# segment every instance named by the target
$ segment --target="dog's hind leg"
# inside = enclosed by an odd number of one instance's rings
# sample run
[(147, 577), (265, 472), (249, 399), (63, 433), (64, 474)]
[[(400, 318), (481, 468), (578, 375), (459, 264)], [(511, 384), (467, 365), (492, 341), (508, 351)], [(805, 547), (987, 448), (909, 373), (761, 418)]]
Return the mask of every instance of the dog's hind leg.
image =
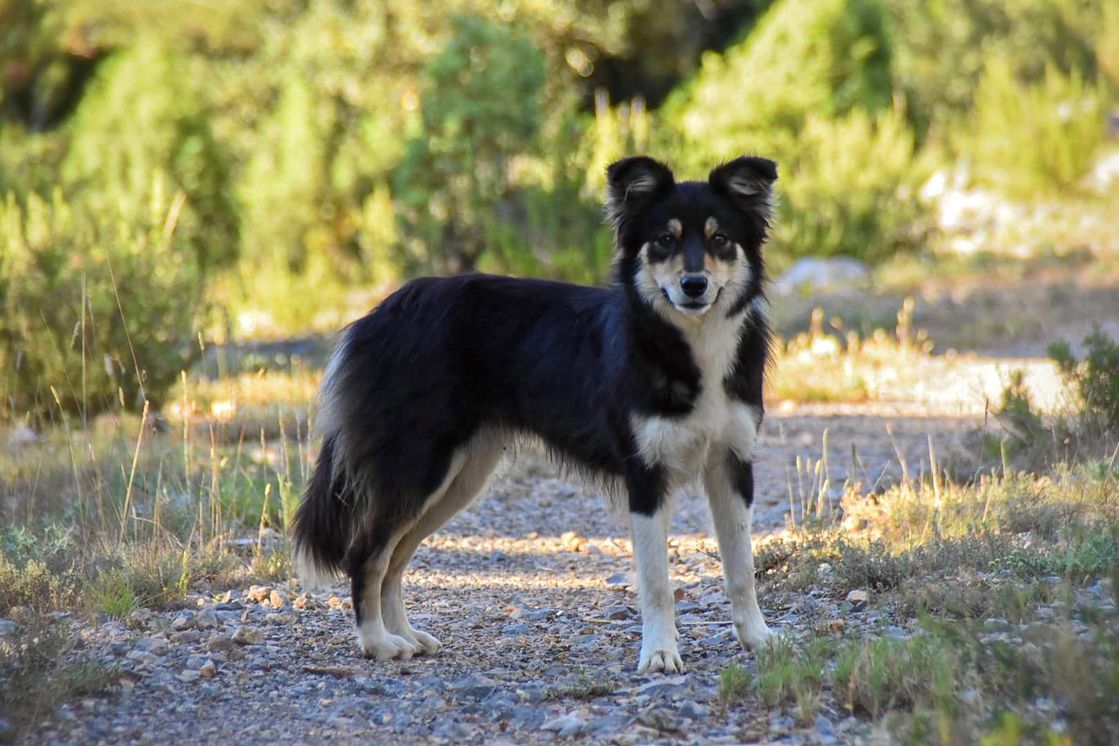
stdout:
[(711, 454), (704, 477), (723, 567), (725, 592), (731, 602), (733, 622), (736, 635), (743, 647), (755, 649), (769, 642), (774, 636), (766, 623), (758, 605), (755, 584), (752, 544), (752, 507), (754, 486), (752, 464), (743, 460), (733, 450), (720, 450)]
[(440, 641), (428, 633), (414, 629), (408, 620), (402, 594), (402, 578), (405, 569), (421, 542), (471, 503), (486, 487), (505, 450), (503, 439), (483, 432), (474, 438), (467, 447), (465, 459), (458, 474), (438, 500), (432, 501), (418, 521), (395, 545), (381, 588), (381, 604), (385, 626), (388, 631), (409, 641), (416, 647), (416, 653), (435, 654), (443, 647)]
[[(356, 540), (350, 549), (347, 560), (352, 587), (351, 593), (359, 645), (366, 656), (381, 660), (395, 658), (408, 659), (420, 651), (420, 645), (415, 641), (392, 631), (386, 623), (386, 616), (382, 601), (382, 591), (395, 549), (409, 534), (431, 507), (439, 503), (458, 475), (465, 461), (465, 454), (459, 453), (451, 458), (447, 471), (438, 487), (422, 503), (420, 515), (393, 522), (384, 515), (377, 517), (370, 531)], [(387, 615), (394, 627), (397, 619), (394, 608), (390, 608)]]

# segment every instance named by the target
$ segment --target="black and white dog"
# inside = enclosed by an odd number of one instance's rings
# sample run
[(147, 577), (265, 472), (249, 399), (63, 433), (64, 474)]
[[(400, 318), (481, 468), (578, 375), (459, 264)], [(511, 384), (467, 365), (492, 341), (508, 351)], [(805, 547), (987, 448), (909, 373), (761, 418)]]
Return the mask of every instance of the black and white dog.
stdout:
[(324, 443), (295, 520), (294, 551), (305, 580), (343, 570), (350, 577), (358, 641), (365, 655), (385, 660), (439, 651), (440, 641), (410, 626), (402, 599), (401, 576), (419, 544), (481, 493), (506, 449), (525, 434), (540, 439), (559, 460), (627, 495), (643, 624), (638, 672), (684, 670), (678, 648), (667, 554), (670, 495), (679, 487), (703, 481), (712, 511), (737, 638), (745, 647), (759, 646), (771, 636), (756, 599), (751, 534), (754, 481), (751, 460), (762, 413), (762, 390), (770, 338), (763, 295), (763, 247), (771, 215), (775, 162), (745, 156), (714, 169), (706, 182), (676, 182), (670, 168), (645, 156), (615, 162), (608, 170), (607, 215), (616, 236), (616, 283), (605, 289), (544, 281), (477, 275), (413, 280), (348, 328), (324, 375), (317, 424)]

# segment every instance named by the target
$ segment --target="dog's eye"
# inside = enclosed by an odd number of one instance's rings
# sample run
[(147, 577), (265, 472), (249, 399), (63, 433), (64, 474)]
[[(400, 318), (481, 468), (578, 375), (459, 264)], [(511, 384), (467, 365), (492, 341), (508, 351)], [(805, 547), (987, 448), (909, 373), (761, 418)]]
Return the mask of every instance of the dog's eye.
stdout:
[(713, 246), (717, 248), (721, 248), (725, 247), (728, 243), (728, 238), (724, 234), (718, 233), (711, 237), (711, 242)]
[(663, 233), (657, 237), (656, 242), (663, 247), (671, 247), (676, 241), (676, 237), (670, 233)]

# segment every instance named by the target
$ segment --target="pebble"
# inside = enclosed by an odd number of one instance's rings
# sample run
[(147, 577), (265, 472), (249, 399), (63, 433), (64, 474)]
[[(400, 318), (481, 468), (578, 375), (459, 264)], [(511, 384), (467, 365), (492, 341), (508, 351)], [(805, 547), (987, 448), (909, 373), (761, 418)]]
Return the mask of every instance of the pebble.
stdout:
[(217, 669), (215, 663), (211, 660), (207, 660), (199, 669), (200, 675), (205, 678), (212, 678), (216, 675)]
[(0, 619), (0, 636), (10, 636), (16, 634), (19, 629), (19, 624), (10, 619)]
[(176, 617), (171, 624), (171, 629), (175, 631), (181, 631), (189, 629), (194, 626), (194, 621), (191, 615), (184, 613)]
[(211, 629), (219, 626), (219, 621), (213, 612), (208, 610), (204, 610), (195, 615), (195, 627), (202, 630)]
[(162, 655), (167, 652), (169, 646), (167, 640), (161, 637), (148, 637), (138, 641), (136, 645), (137, 649), (156, 655)]
[(242, 645), (256, 645), (263, 642), (263, 634), (259, 629), (247, 626), (239, 626), (234, 631), (231, 637), (232, 642)]
[(587, 727), (587, 721), (573, 714), (567, 714), (547, 721), (540, 726), (541, 730), (556, 732), (562, 737), (574, 736), (583, 732)]
[(258, 585), (251, 585), (245, 596), (251, 601), (258, 603), (262, 603), (269, 599), (272, 592), (270, 588)]

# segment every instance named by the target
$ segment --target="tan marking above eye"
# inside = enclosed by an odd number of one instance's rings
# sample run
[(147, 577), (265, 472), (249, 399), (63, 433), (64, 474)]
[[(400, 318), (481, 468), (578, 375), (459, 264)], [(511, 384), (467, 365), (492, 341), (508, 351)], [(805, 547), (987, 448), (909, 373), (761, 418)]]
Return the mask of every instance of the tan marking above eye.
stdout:
[(709, 217), (706, 222), (704, 228), (705, 238), (710, 239), (719, 229), (718, 221), (713, 217)]
[(667, 224), (667, 229), (678, 239), (682, 238), (683, 228), (681, 221), (675, 218), (669, 220)]

